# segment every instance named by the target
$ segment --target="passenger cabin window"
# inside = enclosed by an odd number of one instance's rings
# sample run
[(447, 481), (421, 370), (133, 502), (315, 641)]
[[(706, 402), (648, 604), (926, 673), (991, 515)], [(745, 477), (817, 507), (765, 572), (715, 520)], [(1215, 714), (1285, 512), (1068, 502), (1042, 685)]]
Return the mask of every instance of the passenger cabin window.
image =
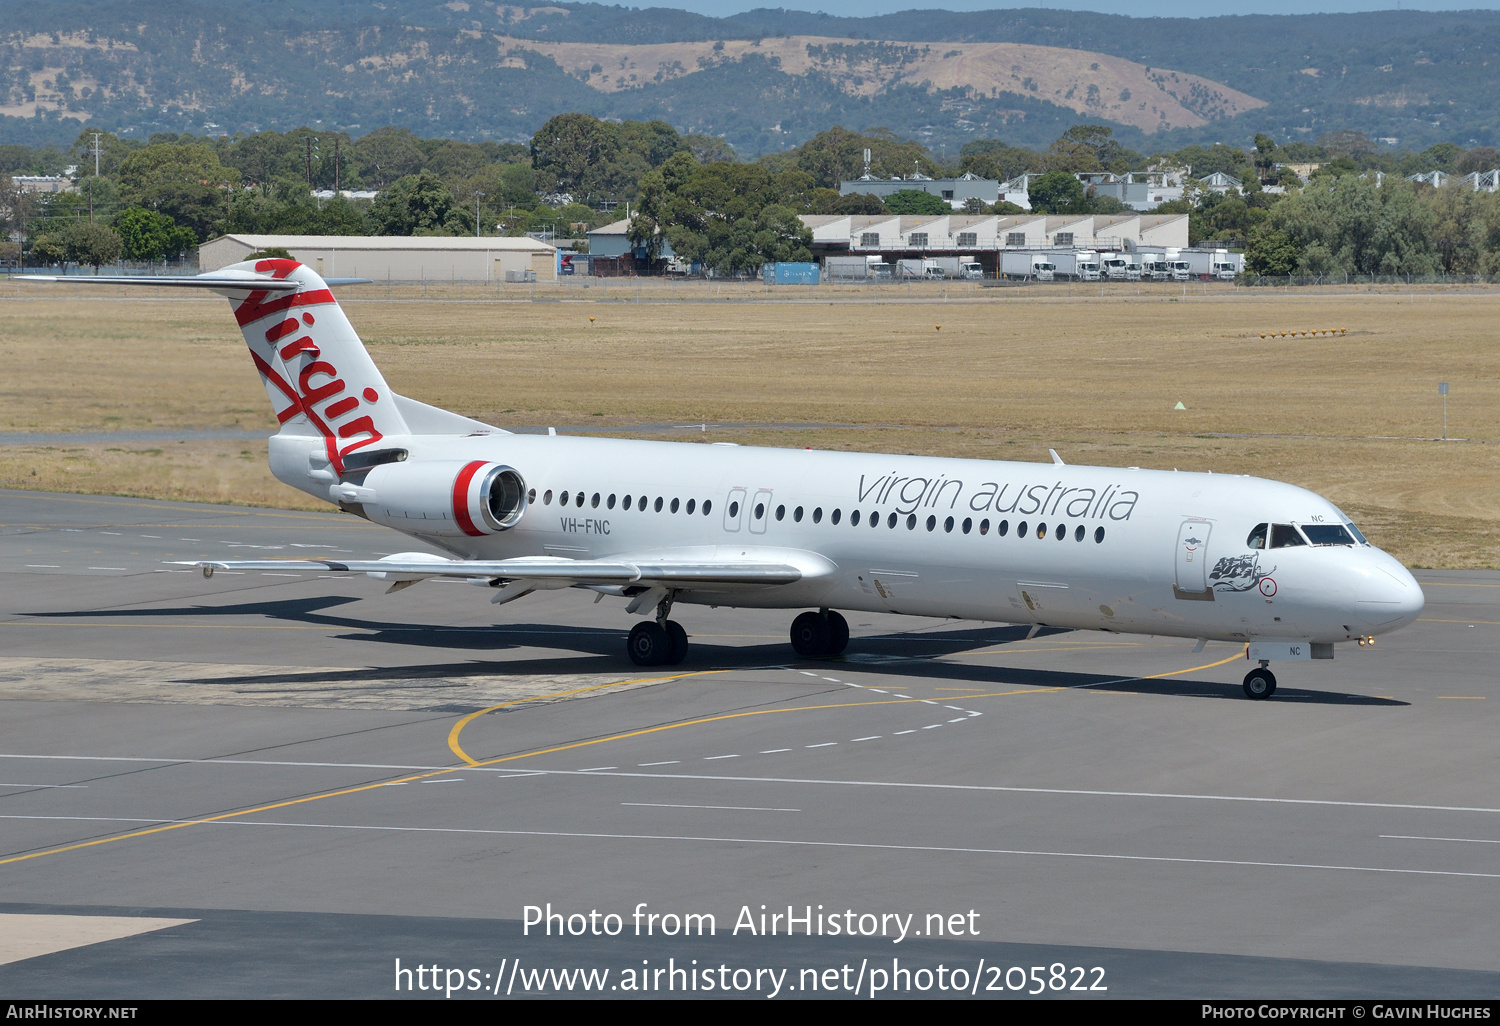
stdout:
[(1307, 544), (1294, 525), (1276, 524), (1271, 527), (1271, 541), (1270, 548), (1274, 549), (1290, 547), (1303, 546)]
[(1247, 547), (1254, 549), (1262, 549), (1266, 548), (1269, 525), (1266, 523), (1260, 523), (1253, 528), (1248, 536), (1246, 541)]

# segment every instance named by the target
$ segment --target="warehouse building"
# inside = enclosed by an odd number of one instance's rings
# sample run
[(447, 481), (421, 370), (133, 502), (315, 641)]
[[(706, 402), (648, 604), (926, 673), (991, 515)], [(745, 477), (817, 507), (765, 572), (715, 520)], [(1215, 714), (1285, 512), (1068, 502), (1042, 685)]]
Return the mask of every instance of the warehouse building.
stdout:
[(1111, 215), (803, 215), (801, 219), (812, 232), (814, 257), (866, 255), (892, 260), (944, 255), (974, 255), (987, 269), (998, 265), (998, 253), (1007, 249), (1046, 247), (1112, 250), (1146, 247), (1188, 247), (1188, 214), (1157, 215), (1128, 213)]
[(526, 237), (426, 237), (306, 236), (233, 234), (215, 239), (200, 246), (200, 270), (207, 272), (244, 260), (250, 252), (280, 247), (324, 277), (367, 278), (380, 282), (498, 282), (525, 280), (534, 272), (536, 281), (556, 281), (559, 251), (550, 243)]

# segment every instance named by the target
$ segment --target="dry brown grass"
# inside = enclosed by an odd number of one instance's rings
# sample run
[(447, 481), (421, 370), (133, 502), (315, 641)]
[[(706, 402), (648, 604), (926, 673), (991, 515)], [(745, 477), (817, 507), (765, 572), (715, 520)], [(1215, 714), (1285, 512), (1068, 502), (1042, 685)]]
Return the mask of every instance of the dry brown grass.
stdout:
[[(642, 286), (614, 284), (602, 290), (577, 287), (522, 290), (386, 299), (383, 286), (344, 297), (350, 315), (395, 389), (500, 425), (620, 425), (625, 433), (702, 439), (704, 435), (627, 429), (629, 425), (724, 421), (752, 425), (709, 432), (708, 439), (1040, 461), (1053, 446), (1069, 461), (1256, 474), (1313, 487), (1361, 518), (1372, 538), (1416, 566), (1500, 566), (1500, 349), (1492, 341), (1500, 294), (1480, 291), (1325, 292), (1174, 289), (978, 289), (787, 290), (768, 302), (760, 287)], [(1, 432), (184, 428), (275, 429), (268, 405), (221, 300), (69, 295), (11, 284), (0, 294)], [(268, 477), (261, 444), (213, 442), (0, 449), (0, 485), (301, 505), (308, 501)], [(1262, 330), (1347, 327), (1337, 338), (1261, 340)], [(1438, 381), (1451, 381), (1450, 434), (1472, 440), (1442, 444)], [(765, 426), (786, 423), (836, 424), (807, 431)]]

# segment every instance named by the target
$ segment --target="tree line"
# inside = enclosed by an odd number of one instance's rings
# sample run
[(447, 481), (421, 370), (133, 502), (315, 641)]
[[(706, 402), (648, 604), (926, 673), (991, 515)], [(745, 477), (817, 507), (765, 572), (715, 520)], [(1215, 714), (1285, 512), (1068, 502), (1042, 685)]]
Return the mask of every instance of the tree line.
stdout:
[[(32, 264), (146, 262), (175, 258), (221, 234), (406, 235), (551, 234), (572, 238), (604, 223), (630, 217), (629, 238), (649, 255), (671, 250), (703, 266), (738, 272), (771, 260), (808, 259), (811, 237), (799, 214), (939, 214), (951, 210), (946, 202), (915, 187), (884, 198), (839, 189), (867, 173), (879, 178), (972, 174), (1003, 180), (1029, 173), (1032, 211), (1063, 214), (1119, 212), (1123, 205), (1082, 185), (1076, 174), (1190, 167), (1185, 196), (1156, 210), (1190, 214), (1190, 241), (1245, 248), (1249, 269), (1261, 274), (1500, 273), (1500, 198), (1453, 184), (1439, 190), (1405, 181), (1407, 174), (1437, 170), (1456, 175), (1500, 167), (1500, 150), (1440, 144), (1419, 152), (1392, 152), (1351, 131), (1281, 145), (1263, 134), (1246, 150), (1221, 144), (1147, 155), (1125, 148), (1102, 124), (1073, 125), (1043, 151), (983, 138), (964, 145), (956, 161), (942, 161), (921, 144), (882, 129), (828, 128), (797, 148), (745, 162), (720, 138), (679, 132), (664, 121), (611, 121), (573, 112), (548, 119), (526, 145), (424, 138), (388, 127), (359, 138), (307, 128), (228, 137), (162, 135), (134, 142), (84, 131), (69, 149), (0, 145), (0, 239), (0, 258)], [(76, 164), (76, 191), (52, 194), (22, 192), (14, 176), (56, 173)], [(1215, 194), (1200, 183), (1215, 171), (1240, 179), (1243, 193)], [(1021, 213), (1020, 206), (971, 204), (972, 213)], [(332, 189), (376, 192), (374, 199), (313, 195)], [(1317, 165), (1305, 183), (1289, 165)]]

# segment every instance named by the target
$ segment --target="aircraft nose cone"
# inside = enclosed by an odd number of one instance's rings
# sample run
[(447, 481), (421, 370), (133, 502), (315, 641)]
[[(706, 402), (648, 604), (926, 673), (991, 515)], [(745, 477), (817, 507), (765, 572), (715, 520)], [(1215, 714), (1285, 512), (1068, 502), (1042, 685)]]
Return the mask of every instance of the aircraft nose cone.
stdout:
[(1425, 603), (1425, 597), (1419, 584), (1406, 568), (1390, 555), (1374, 549), (1360, 569), (1355, 598), (1356, 616), (1361, 626), (1373, 633), (1382, 633), (1396, 629), (1412, 622), (1420, 615)]

